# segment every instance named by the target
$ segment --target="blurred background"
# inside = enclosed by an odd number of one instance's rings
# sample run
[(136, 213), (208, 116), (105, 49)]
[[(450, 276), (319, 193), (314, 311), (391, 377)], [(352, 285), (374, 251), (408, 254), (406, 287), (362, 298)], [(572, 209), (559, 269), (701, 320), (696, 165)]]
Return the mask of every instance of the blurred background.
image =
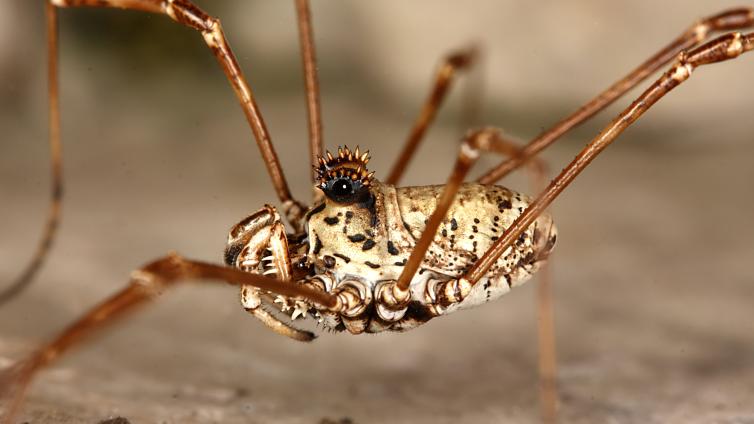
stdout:
[[(698, 70), (692, 79), (658, 104), (601, 157), (552, 206), (561, 235), (553, 262), (563, 422), (746, 422), (754, 420), (754, 320), (751, 313), (754, 191), (752, 103), (754, 55)], [(194, 286), (180, 289), (69, 357), (35, 384), (25, 413), (35, 422), (95, 422), (118, 414), (137, 422), (259, 422), (312, 423), (349, 418), (354, 422), (537, 422), (535, 284), (528, 284), (495, 303), (435, 321), (408, 333), (355, 337), (325, 334), (309, 346), (282, 339), (245, 315), (232, 288)], [(219, 67), (198, 34), (162, 16), (106, 9), (79, 9), (60, 12), (64, 163), (67, 182), (63, 226), (52, 256), (30, 291), (0, 311), (0, 360), (7, 365), (125, 282), (132, 269), (170, 250), (205, 260), (219, 261), (229, 227), (264, 204), (276, 200), (245, 119)], [(461, 106), (468, 81), (484, 84), (479, 124), (498, 126), (521, 139), (532, 138), (636, 66), (697, 19), (738, 4), (720, 0), (603, 2), (386, 1), (374, 2), (312, 1), (321, 82), (325, 140), (330, 149), (342, 144), (370, 148), (378, 177), (387, 173), (427, 92), (440, 58), (451, 50), (477, 42), (485, 52), (479, 67), (458, 82), (403, 182), (414, 185), (444, 182), (464, 131)], [(44, 10), (42, 2), (4, 1), (0, 8), (0, 283), (12, 280), (34, 250), (46, 212), (49, 183)], [(306, 201), (310, 191), (303, 84), (293, 2), (197, 0), (197, 4), (220, 19), (265, 117), (295, 195)], [(636, 90), (595, 119), (570, 134), (543, 155), (555, 172), (641, 91)], [(523, 176), (514, 176), (503, 183), (529, 193), (531, 187)], [(497, 161), (483, 158), (476, 174)]]

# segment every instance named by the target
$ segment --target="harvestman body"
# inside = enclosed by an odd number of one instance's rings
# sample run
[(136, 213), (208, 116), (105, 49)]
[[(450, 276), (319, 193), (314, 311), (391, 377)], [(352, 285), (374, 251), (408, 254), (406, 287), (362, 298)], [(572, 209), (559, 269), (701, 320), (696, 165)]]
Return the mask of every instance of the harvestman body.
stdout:
[[(321, 192), (309, 208), (292, 197), (260, 111), (218, 21), (188, 0), (51, 0), (47, 1), (49, 65), (50, 131), (53, 171), (52, 202), (44, 236), (36, 255), (17, 281), (0, 294), (0, 303), (7, 301), (27, 286), (41, 265), (56, 232), (62, 195), (59, 104), (57, 69), (57, 8), (86, 6), (115, 7), (162, 14), (199, 32), (230, 82), (253, 133), (292, 233), (288, 235), (276, 209), (268, 205), (232, 228), (224, 258), (228, 267), (186, 259), (174, 253), (153, 261), (133, 273), (129, 285), (97, 305), (24, 360), (0, 374), (0, 395), (10, 397), (2, 422), (12, 423), (35, 374), (94, 332), (130, 312), (162, 290), (188, 280), (222, 281), (240, 286), (243, 307), (275, 331), (298, 340), (311, 340), (315, 335), (295, 328), (278, 317), (314, 316), (326, 328), (354, 333), (408, 330), (435, 317), (492, 300), (525, 281), (544, 263), (554, 244), (557, 232), (545, 209), (601, 151), (667, 93), (688, 79), (698, 66), (729, 60), (754, 49), (754, 33), (731, 32), (704, 43), (713, 32), (739, 30), (754, 27), (754, 11), (749, 8), (732, 9), (700, 20), (649, 59), (578, 110), (520, 148), (492, 127), (468, 132), (448, 180), (444, 186), (395, 188), (439, 107), (456, 72), (469, 66), (475, 54), (471, 50), (449, 55), (439, 69), (432, 90), (393, 169), (382, 184), (366, 169), (368, 154), (341, 148), (336, 155), (323, 153), (318, 90), (310, 14), (307, 0), (296, 0), (306, 87), (313, 185)], [(523, 164), (537, 164), (535, 155), (578, 124), (584, 122), (671, 61), (672, 65), (578, 154), (538, 196), (532, 199), (492, 184)], [(544, 420), (556, 420), (555, 361), (548, 287), (540, 286), (541, 395)], [(462, 182), (481, 152), (497, 152), (510, 157), (472, 183)], [(272, 306), (284, 315), (273, 315), (262, 306)]]
[[(494, 300), (529, 279), (548, 256), (556, 240), (556, 231), (549, 214), (542, 214), (469, 292), (445, 296), (441, 288), (452, 287), (530, 203), (530, 198), (501, 187), (476, 184), (462, 184), (417, 272), (410, 281), (408, 302), (398, 306), (389, 296), (435, 208), (442, 186), (396, 188), (379, 182), (366, 169), (369, 154), (350, 151), (347, 147), (319, 161), (318, 186), (326, 196), (324, 202), (310, 210), (305, 217), (305, 234), (286, 236), (279, 216), (273, 207), (268, 206), (242, 221), (231, 230), (225, 257), (226, 264), (254, 273), (276, 275), (285, 280), (292, 279), (329, 293), (341, 293), (349, 306), (340, 312), (334, 312), (300, 300), (278, 297), (275, 301), (294, 318), (311, 314), (329, 329), (354, 333), (409, 330), (437, 316)], [(242, 305), (273, 329), (296, 338), (308, 338), (307, 334), (291, 328), (260, 308), (264, 293), (253, 286), (242, 286), (241, 293)], [(289, 244), (290, 239), (302, 241)]]

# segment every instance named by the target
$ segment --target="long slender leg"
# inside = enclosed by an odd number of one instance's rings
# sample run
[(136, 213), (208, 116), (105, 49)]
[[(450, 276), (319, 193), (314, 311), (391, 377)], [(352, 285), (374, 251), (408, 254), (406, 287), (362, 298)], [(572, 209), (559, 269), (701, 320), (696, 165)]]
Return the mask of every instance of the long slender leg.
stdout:
[[(321, 107), (316, 62), (315, 44), (313, 38), (311, 14), (308, 0), (295, 0), (303, 66), (304, 74), (308, 120), (308, 124), (310, 147), (310, 163), (312, 167), (311, 180), (313, 184), (316, 180), (316, 169), (318, 162), (318, 158), (322, 156), (323, 144)], [(315, 189), (315, 201), (321, 192)]]
[[(480, 259), (476, 261), (463, 277), (444, 283), (436, 289), (441, 298), (438, 302), (460, 302), (470, 292), (472, 287), (485, 275), (497, 260), (549, 205), (601, 151), (663, 96), (689, 78), (693, 70), (698, 66), (732, 59), (754, 48), (754, 34), (731, 33), (725, 35), (692, 50), (680, 53), (676, 64), (651, 86), (580, 152), (575, 158), (524, 211)], [(410, 281), (422, 262), (428, 248), (448, 210), (464, 177), (479, 155), (479, 150), (491, 150), (491, 146), (499, 135), (495, 130), (485, 129), (471, 134), (464, 140), (458, 157), (435, 209), (396, 283), (388, 290), (382, 291), (383, 303), (405, 306), (409, 298)]]
[(48, 50), (49, 139), (51, 167), (51, 195), (48, 214), (42, 237), (32, 258), (20, 275), (12, 284), (0, 293), (0, 306), (8, 302), (20, 294), (23, 290), (29, 286), (44, 263), (57, 234), (59, 226), (63, 192), (63, 182), (62, 151), (60, 137), (60, 122), (58, 66), (57, 30), (58, 26), (57, 16), (55, 7), (48, 3), (46, 10)]
[[(543, 424), (553, 424), (557, 422), (559, 402), (559, 396), (557, 382), (557, 354), (555, 334), (555, 326), (552, 284), (552, 275), (550, 271), (550, 262), (548, 261), (541, 266), (537, 274), (537, 307), (538, 323), (537, 327), (538, 347), (538, 363), (540, 407)], [(541, 192), (547, 185), (547, 168), (537, 156), (526, 162), (531, 169), (533, 184), (533, 192)]]
[(559, 401), (559, 396), (557, 382), (557, 355), (554, 324), (555, 326), (552, 287), (552, 281), (549, 263), (545, 263), (538, 271), (537, 296), (538, 324), (538, 342), (539, 348), (538, 365), (540, 388), (540, 405), (543, 422), (549, 424), (557, 422), (557, 416)]
[(483, 184), (492, 184), (499, 180), (533, 156), (554, 142), (571, 129), (590, 118), (622, 96), (641, 82), (674, 59), (679, 51), (689, 49), (705, 41), (709, 35), (717, 32), (746, 29), (754, 26), (754, 9), (748, 8), (736, 8), (702, 19), (693, 25), (678, 37), (627, 75), (578, 109), (572, 114), (559, 122), (532, 140), (523, 148), (522, 155), (505, 160), (479, 177), (477, 181)]
[(287, 182), (264, 121), (250, 89), (226, 38), (221, 26), (220, 20), (207, 14), (189, 0), (47, 0), (53, 5), (59, 7), (110, 7), (143, 11), (167, 15), (176, 22), (194, 29), (201, 33), (205, 42), (216, 58), (227, 77), (235, 93), (250, 126), (278, 197), (282, 204), (287, 218), (293, 226), (300, 226), (305, 207), (292, 197)]
[(465, 78), (460, 98), (460, 110), (458, 122), (459, 127), (462, 133), (470, 128), (481, 128), (483, 124), (482, 120), (481, 122), (485, 93), (487, 65), (484, 63), (486, 59), (484, 52), (481, 48), (477, 47), (472, 67), (467, 70), (467, 77)]
[[(557, 385), (557, 357), (554, 327), (554, 310), (552, 298), (552, 281), (549, 262), (545, 262), (539, 269), (537, 273), (538, 282), (536, 299), (538, 320), (537, 333), (539, 350), (538, 361), (540, 406), (543, 423), (550, 424), (557, 422), (557, 415), (559, 400)], [(534, 157), (524, 164), (529, 168), (532, 184), (532, 192), (540, 192), (547, 186), (547, 165), (538, 157)], [(498, 139), (496, 142), (497, 152), (512, 157), (522, 154), (518, 144), (506, 139)]]
[(724, 35), (691, 50), (682, 52), (678, 57), (677, 62), (645, 91), (580, 152), (575, 158), (523, 212), (479, 260), (472, 266), (461, 280), (461, 284), (473, 285), (484, 276), (505, 250), (509, 248), (525, 229), (529, 227), (544, 210), (576, 177), (583, 169), (619, 135), (649, 109), (654, 104), (670, 91), (688, 79), (694, 69), (700, 66), (732, 59), (754, 48), (754, 32), (744, 35), (737, 32)]
[(221, 281), (236, 285), (252, 285), (284, 296), (301, 298), (337, 311), (342, 304), (337, 296), (305, 286), (260, 275), (245, 272), (238, 269), (185, 259), (175, 254), (171, 254), (150, 263), (133, 273), (128, 286), (107, 299), (87, 312), (48, 343), (42, 346), (26, 359), (11, 369), (0, 374), (0, 397), (9, 396), (11, 400), (6, 407), (5, 414), (0, 420), (5, 424), (10, 424), (19, 409), (28, 386), (35, 374), (52, 363), (71, 348), (81, 344), (93, 333), (106, 327), (125, 316), (152, 299), (166, 289), (190, 280), (205, 279), (213, 283)]
[(476, 53), (474, 47), (460, 51), (452, 53), (446, 57), (436, 74), (432, 89), (419, 114), (399, 156), (396, 160), (385, 182), (392, 185), (397, 185), (425, 134), (428, 127), (432, 122), (447, 93), (457, 71), (466, 69), (473, 63)]
[[(548, 424), (556, 423), (559, 400), (557, 385), (557, 357), (554, 327), (554, 310), (552, 297), (552, 281), (549, 262), (543, 262), (537, 273), (538, 282), (536, 290), (537, 294), (536, 298), (538, 322), (537, 329), (538, 344), (539, 348), (538, 362), (540, 406), (543, 423)], [(534, 157), (524, 164), (529, 168), (532, 184), (532, 192), (540, 192), (547, 186), (547, 165), (538, 157)], [(498, 145), (509, 148), (508, 157), (514, 157), (522, 153), (519, 146), (507, 140), (500, 140)]]

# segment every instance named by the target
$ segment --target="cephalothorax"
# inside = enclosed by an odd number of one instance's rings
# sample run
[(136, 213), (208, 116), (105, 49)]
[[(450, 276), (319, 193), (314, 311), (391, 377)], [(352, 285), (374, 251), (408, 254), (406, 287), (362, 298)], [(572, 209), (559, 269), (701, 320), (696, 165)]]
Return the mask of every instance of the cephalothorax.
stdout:
[(278, 212), (269, 205), (235, 225), (230, 233), (225, 258), (226, 264), (251, 272), (274, 275), (286, 280), (291, 279), (329, 293), (349, 292), (352, 303), (346, 311), (334, 312), (306, 302), (263, 292), (252, 286), (243, 286), (240, 293), (243, 306), (274, 329), (286, 328), (284, 335), (300, 335), (261, 308), (264, 298), (294, 318), (311, 315), (329, 329), (354, 333), (409, 330), (437, 316), (493, 300), (526, 281), (547, 258), (556, 241), (556, 230), (549, 215), (543, 213), (497, 261), (468, 295), (454, 303), (443, 303), (437, 291), (444, 283), (461, 277), (519, 216), (531, 201), (528, 197), (499, 186), (469, 183), (461, 186), (422, 262), (419, 271), (411, 278), (409, 302), (397, 306), (379, 294), (385, 290), (392, 290), (435, 208), (443, 186), (411, 187), (398, 188), (378, 181), (367, 171), (368, 153), (352, 152), (346, 147), (319, 160), (317, 187), (324, 193), (324, 200), (304, 216), (305, 233), (286, 236)]
[[(188, 259), (172, 253), (151, 262), (134, 271), (127, 286), (88, 311), (49, 342), (0, 375), (0, 394), (11, 397), (2, 422), (13, 422), (32, 378), (82, 339), (155, 297), (158, 292), (187, 280), (221, 281), (240, 286), (243, 307), (275, 331), (298, 340), (310, 340), (315, 336), (280, 320), (271, 307), (293, 318), (312, 316), (328, 328), (354, 333), (409, 330), (439, 315), (492, 300), (523, 282), (544, 263), (555, 243), (556, 231), (546, 209), (589, 163), (627, 128), (670, 91), (688, 79), (697, 67), (731, 59), (754, 49), (754, 33), (736, 32), (754, 26), (754, 10), (748, 8), (731, 9), (698, 21), (653, 56), (575, 112), (522, 147), (494, 128), (473, 129), (465, 137), (445, 185), (397, 188), (397, 183), (441, 104), (455, 73), (471, 65), (476, 53), (470, 48), (447, 56), (438, 70), (434, 86), (393, 168), (382, 184), (367, 169), (368, 154), (341, 147), (336, 154), (323, 153), (318, 87), (308, 1), (296, 0), (309, 116), (311, 181), (320, 191), (310, 208), (293, 198), (260, 110), (217, 18), (208, 15), (189, 0), (47, 0), (47, 16), (49, 60), (50, 131), (53, 171), (52, 201), (44, 237), (32, 262), (16, 283), (0, 294), (0, 303), (7, 301), (27, 285), (45, 257), (57, 228), (62, 192), (57, 54), (57, 8), (62, 7), (114, 7), (161, 14), (199, 32), (226, 75), (248, 122), (292, 233), (287, 232), (275, 207), (267, 206), (237, 224), (230, 232), (224, 266)], [(537, 163), (535, 155), (573, 128), (606, 107), (656, 71), (670, 64), (669, 68), (596, 136), (535, 199), (492, 184), (523, 164)], [(555, 363), (549, 301), (541, 301), (540, 341), (544, 347), (540, 362), (543, 414), (548, 421), (554, 420), (556, 408)], [(495, 152), (509, 157), (472, 183), (463, 183), (468, 171), (482, 152)], [(707, 42), (711, 33), (735, 30)]]

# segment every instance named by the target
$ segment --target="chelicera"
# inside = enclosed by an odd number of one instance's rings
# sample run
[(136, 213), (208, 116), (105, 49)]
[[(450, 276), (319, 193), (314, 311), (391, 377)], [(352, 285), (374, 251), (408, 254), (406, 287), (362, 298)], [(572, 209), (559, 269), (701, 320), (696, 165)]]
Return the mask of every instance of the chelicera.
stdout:
[[(449, 55), (440, 67), (431, 93), (399, 158), (383, 183), (367, 169), (368, 153), (341, 147), (335, 153), (323, 152), (315, 58), (307, 0), (296, 0), (305, 76), (309, 117), (312, 184), (318, 191), (309, 207), (292, 197), (259, 108), (218, 21), (188, 0), (48, 0), (47, 5), (48, 28), (51, 143), (54, 181), (47, 231), (31, 266), (0, 300), (8, 300), (26, 286), (43, 260), (56, 230), (62, 192), (57, 64), (57, 7), (114, 7), (162, 14), (199, 32), (223, 69), (248, 120), (282, 208), (267, 205), (235, 225), (230, 232), (223, 265), (187, 259), (173, 253), (153, 261), (133, 272), (128, 286), (85, 313), (58, 336), (0, 375), (0, 391), (10, 399), (3, 422), (11, 422), (20, 408), (29, 383), (36, 374), (89, 335), (153, 298), (157, 292), (186, 280), (221, 281), (240, 286), (242, 307), (277, 333), (305, 342), (314, 338), (313, 333), (296, 328), (291, 322), (300, 317), (312, 317), (329, 329), (354, 333), (409, 330), (434, 318), (495, 299), (525, 281), (543, 265), (556, 242), (556, 229), (545, 209), (608, 144), (667, 93), (688, 79), (698, 66), (729, 60), (754, 49), (754, 33), (731, 32), (707, 42), (713, 32), (742, 30), (754, 26), (754, 11), (748, 8), (732, 9), (699, 21), (625, 77), (534, 140), (520, 147), (495, 128), (472, 129), (462, 141), (456, 161), (445, 185), (422, 187), (397, 187), (398, 182), (443, 99), (456, 72), (469, 66), (475, 57), (472, 49)], [(664, 73), (593, 139), (535, 199), (493, 184), (514, 169), (536, 160), (535, 155), (570, 129), (594, 115), (656, 71), (667, 66)], [(489, 151), (508, 157), (473, 183), (464, 183), (465, 176), (478, 157)], [(555, 418), (554, 363), (543, 368), (544, 416)]]

